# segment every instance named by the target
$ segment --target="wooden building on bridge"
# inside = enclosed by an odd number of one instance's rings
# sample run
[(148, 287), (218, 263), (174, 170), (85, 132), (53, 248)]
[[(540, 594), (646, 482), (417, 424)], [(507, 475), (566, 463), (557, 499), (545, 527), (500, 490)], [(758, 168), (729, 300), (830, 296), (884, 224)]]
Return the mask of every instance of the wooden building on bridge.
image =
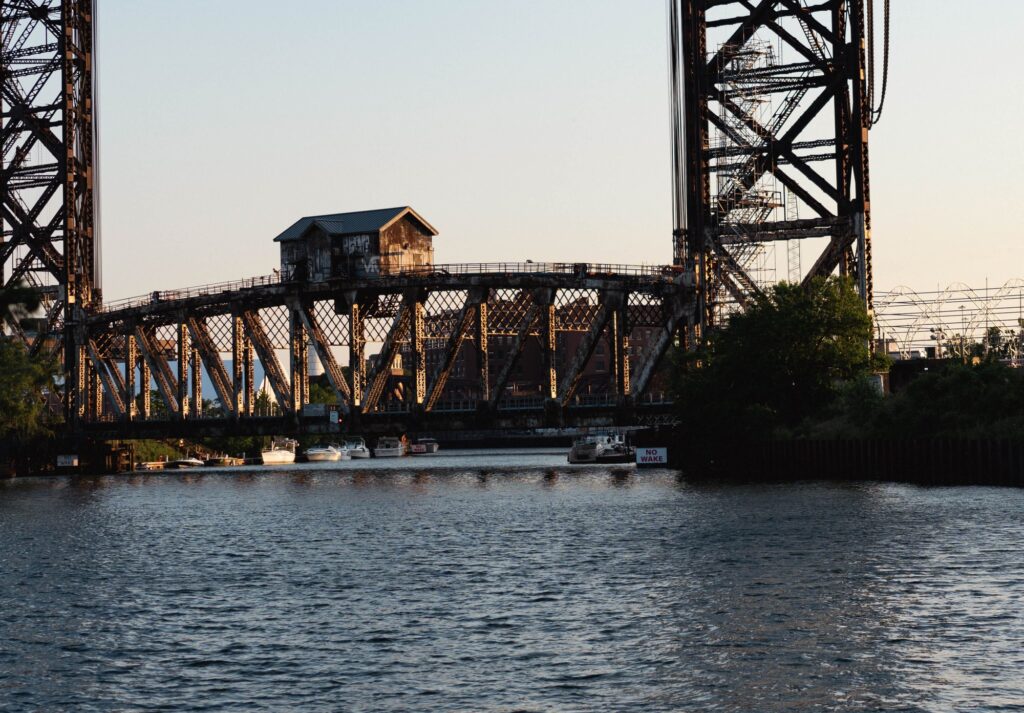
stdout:
[(392, 208), (304, 217), (297, 221), (274, 239), (281, 247), (281, 274), (283, 279), (317, 282), (340, 276), (361, 277), (392, 274), (433, 266), (433, 238), (438, 232), (411, 207)]

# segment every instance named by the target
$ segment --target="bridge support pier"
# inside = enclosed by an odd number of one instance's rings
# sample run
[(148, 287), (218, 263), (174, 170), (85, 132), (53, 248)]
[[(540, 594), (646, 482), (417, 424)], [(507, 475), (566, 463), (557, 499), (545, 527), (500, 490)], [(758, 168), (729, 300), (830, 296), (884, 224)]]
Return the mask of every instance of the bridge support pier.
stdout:
[(292, 413), (297, 417), (301, 414), (304, 406), (308, 401), (309, 397), (308, 372), (308, 337), (300, 306), (294, 302), (289, 308), (290, 330), (290, 376)]
[(479, 390), (477, 399), (478, 405), (486, 405), (490, 399), (490, 369), (488, 331), (488, 309), (489, 289), (484, 294), (481, 301), (478, 305), (476, 315), (476, 323), (477, 375)]
[(177, 347), (177, 398), (179, 406), (178, 416), (183, 420), (187, 419), (189, 414), (189, 396), (188, 385), (189, 363), (191, 352), (187, 327), (184, 316), (181, 316), (176, 329)]
[(134, 335), (129, 333), (124, 335), (125, 349), (125, 381), (124, 400), (126, 408), (124, 417), (127, 422), (133, 421), (137, 415), (136, 396), (136, 384), (137, 352)]
[(349, 330), (348, 338), (349, 346), (349, 359), (351, 402), (353, 415), (358, 415), (362, 410), (363, 397), (366, 381), (365, 347), (366, 341), (364, 324), (357, 292), (353, 291), (345, 294), (348, 302)]

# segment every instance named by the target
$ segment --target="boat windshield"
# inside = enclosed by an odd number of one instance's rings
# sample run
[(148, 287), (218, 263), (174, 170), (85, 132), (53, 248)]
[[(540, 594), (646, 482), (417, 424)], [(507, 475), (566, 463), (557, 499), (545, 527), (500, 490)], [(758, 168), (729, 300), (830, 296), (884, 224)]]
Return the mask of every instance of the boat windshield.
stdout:
[(602, 434), (598, 435), (593, 434), (580, 437), (577, 442), (580, 444), (593, 444), (612, 445), (623, 442), (622, 436), (617, 434)]

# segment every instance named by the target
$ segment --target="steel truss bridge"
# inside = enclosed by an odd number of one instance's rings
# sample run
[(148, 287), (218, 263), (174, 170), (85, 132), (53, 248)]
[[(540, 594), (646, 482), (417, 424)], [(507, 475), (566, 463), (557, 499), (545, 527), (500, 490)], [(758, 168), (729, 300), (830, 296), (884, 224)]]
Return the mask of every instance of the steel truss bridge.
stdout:
[[(322, 283), (278, 283), (264, 278), (120, 304), (103, 304), (97, 200), (95, 0), (0, 0), (2, 70), (0, 283), (5, 287), (25, 281), (43, 293), (45, 316), (32, 331), (9, 319), (4, 331), (23, 340), (31, 351), (59, 356), (64, 376), (59, 400), (68, 431), (101, 437), (172, 434), (292, 432), (319, 428), (303, 407), (308, 398), (307, 355), (318, 355), (348, 424), (367, 430), (397, 423), (436, 429), (639, 422), (666, 409), (648, 393), (654, 372), (672, 340), (695, 346), (730, 308), (743, 309), (765, 288), (754, 267), (764, 245), (812, 241), (819, 251), (808, 270), (790, 268), (790, 281), (838, 272), (854, 277), (869, 308), (872, 304), (868, 132), (881, 110), (874, 100), (873, 0), (669, 0), (674, 198), (673, 267), (642, 270), (570, 266), (454, 267), (366, 280), (340, 278)], [(611, 345), (607, 383), (597, 398), (579, 392), (580, 381), (598, 344)], [(506, 389), (524, 358), (540, 360), (542, 393), (527, 398)], [(253, 406), (256, 360), (268, 377), (279, 416), (258, 416)], [(472, 351), (476, 387), (452, 396), (452, 371)], [(221, 406), (219, 418), (201, 409), (204, 374)], [(405, 381), (396, 388), (394, 363), (401, 354)], [(364, 357), (370, 344), (382, 349), (369, 368)], [(630, 344), (644, 329), (644, 354)], [(157, 405), (149, 398), (152, 383), (159, 394)]]
[[(86, 319), (86, 430), (109, 437), (142, 437), (148, 434), (233, 434), (337, 431), (325, 414), (307, 415), (309, 353), (314, 352), (338, 401), (343, 427), (371, 433), (392, 430), (473, 430), (630, 424), (658, 419), (670, 406), (663, 398), (650, 398), (647, 391), (655, 371), (692, 305), (693, 292), (671, 268), (636, 268), (534, 264), (434, 266), (428, 270), (356, 280), (344, 278), (319, 283), (279, 282), (275, 276), (173, 293), (156, 293), (142, 300), (108, 305)], [(537, 344), (544, 371), (543, 392), (521, 397), (506, 390), (530, 340)], [(601, 341), (609, 345), (607, 383), (596, 399), (576, 393), (584, 371)], [(471, 349), (473, 386), (454, 400), (445, 392), (455, 365)], [(259, 360), (273, 394), (276, 418), (255, 413), (255, 361)], [(203, 371), (213, 385), (222, 412), (212, 415), (203, 411)], [(631, 336), (644, 329), (645, 355), (634, 356), (630, 349)], [(156, 409), (145, 385), (155, 382), (162, 408)], [(367, 368), (366, 347), (371, 342), (382, 346)], [(402, 370), (393, 369), (397, 356), (402, 356)]]

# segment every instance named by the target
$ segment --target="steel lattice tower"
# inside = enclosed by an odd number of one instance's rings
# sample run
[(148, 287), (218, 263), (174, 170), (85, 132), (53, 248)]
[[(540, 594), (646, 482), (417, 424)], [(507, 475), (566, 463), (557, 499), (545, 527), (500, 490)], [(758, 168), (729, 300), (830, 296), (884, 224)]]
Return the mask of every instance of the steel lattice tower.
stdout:
[(94, 0), (3, 0), (0, 30), (2, 37), (2, 168), (0, 174), (3, 231), (0, 246), (0, 278), (5, 287), (23, 281), (41, 290), (48, 322), (37, 334), (25, 334), (18, 325), (8, 325), (37, 351), (62, 349), (65, 380), (65, 415), (71, 423), (81, 416), (94, 375), (89, 372), (83, 326), (84, 313), (100, 300), (100, 265), (94, 193), (96, 185), (94, 91)]
[(872, 306), (870, 187), (868, 167), (868, 132), (875, 112), (871, 105), (868, 24), (871, 0), (669, 0), (675, 196), (675, 262), (692, 270), (700, 289), (701, 305), (694, 332), (714, 323), (726, 301), (743, 307), (762, 289), (744, 262), (754, 252), (778, 241), (799, 241), (813, 261), (801, 280), (838, 271), (855, 279), (869, 310)]

